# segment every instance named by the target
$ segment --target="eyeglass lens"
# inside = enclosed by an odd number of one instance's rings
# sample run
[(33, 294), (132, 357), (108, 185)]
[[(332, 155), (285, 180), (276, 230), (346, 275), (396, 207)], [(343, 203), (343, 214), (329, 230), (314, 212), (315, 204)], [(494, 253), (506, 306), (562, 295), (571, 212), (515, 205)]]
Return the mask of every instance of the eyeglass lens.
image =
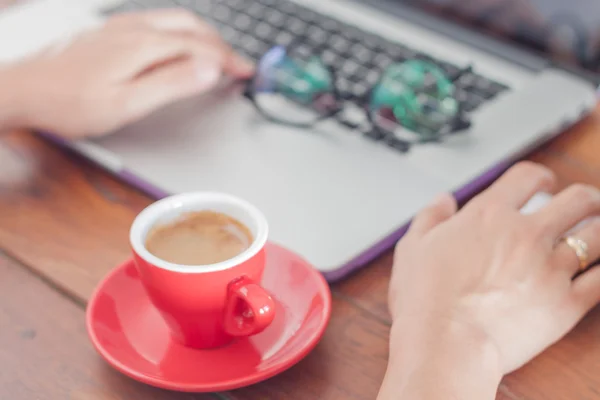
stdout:
[[(386, 135), (394, 135), (406, 141), (415, 142), (435, 140), (441, 135), (450, 131), (453, 123), (460, 114), (459, 104), (452, 96), (454, 87), (452, 83), (437, 66), (420, 60), (410, 60), (389, 65), (365, 99), (355, 99), (368, 115), (373, 127)], [(309, 126), (339, 110), (343, 101), (336, 92), (334, 72), (328, 69), (317, 54), (303, 57), (294, 56), (287, 48), (279, 46), (268, 51), (258, 63), (256, 76), (252, 84), (252, 95), (257, 106), (270, 118), (281, 122), (296, 125)]]

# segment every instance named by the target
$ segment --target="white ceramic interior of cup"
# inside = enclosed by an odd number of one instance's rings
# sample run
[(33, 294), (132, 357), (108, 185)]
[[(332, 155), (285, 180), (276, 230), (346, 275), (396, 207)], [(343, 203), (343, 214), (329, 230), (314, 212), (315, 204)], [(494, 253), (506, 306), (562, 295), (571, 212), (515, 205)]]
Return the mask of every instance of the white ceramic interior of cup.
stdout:
[[(184, 273), (205, 273), (228, 269), (236, 266), (250, 259), (260, 251), (266, 243), (268, 235), (268, 225), (265, 217), (255, 206), (244, 200), (228, 194), (209, 192), (195, 192), (174, 195), (159, 200), (145, 208), (135, 219), (130, 230), (130, 240), (133, 250), (142, 258), (149, 263), (163, 269)], [(167, 262), (151, 254), (145, 247), (146, 236), (154, 226), (167, 224), (183, 217), (190, 212), (195, 212), (208, 210), (225, 214), (243, 223), (251, 232), (254, 240), (247, 250), (235, 257), (222, 262), (208, 265), (183, 265)]]

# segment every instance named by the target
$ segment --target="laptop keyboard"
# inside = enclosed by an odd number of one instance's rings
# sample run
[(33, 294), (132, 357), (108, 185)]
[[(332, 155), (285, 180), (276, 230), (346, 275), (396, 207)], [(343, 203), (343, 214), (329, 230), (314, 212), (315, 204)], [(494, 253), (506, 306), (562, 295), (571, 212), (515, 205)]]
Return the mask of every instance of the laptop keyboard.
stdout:
[(298, 55), (320, 54), (323, 62), (336, 72), (336, 84), (347, 105), (336, 117), (341, 124), (352, 129), (358, 129), (366, 123), (363, 108), (369, 90), (375, 85), (384, 69), (394, 62), (416, 59), (432, 62), (442, 68), (455, 85), (455, 97), (467, 113), (472, 113), (486, 103), (509, 89), (506, 85), (478, 74), (473, 67), (461, 68), (446, 61), (438, 59), (400, 43), (394, 42), (308, 9), (288, 0), (257, 0), (250, 2), (246, 0), (131, 0), (110, 13), (137, 9), (181, 6), (193, 11), (214, 24), (228, 43), (239, 52), (256, 61), (268, 50), (275, 45), (294, 45)]

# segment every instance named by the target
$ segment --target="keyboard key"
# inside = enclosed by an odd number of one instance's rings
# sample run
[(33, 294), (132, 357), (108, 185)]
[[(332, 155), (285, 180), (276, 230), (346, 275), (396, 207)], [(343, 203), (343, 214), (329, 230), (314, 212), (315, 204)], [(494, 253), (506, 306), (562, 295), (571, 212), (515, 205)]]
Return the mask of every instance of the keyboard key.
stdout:
[(457, 88), (454, 93), (454, 98), (461, 104), (466, 102), (469, 96), (467, 92), (459, 88)]
[(466, 89), (471, 88), (475, 85), (478, 78), (475, 74), (471, 72), (472, 73), (466, 73), (461, 75), (459, 79), (456, 81), (456, 85), (458, 86)]
[(377, 71), (373, 70), (369, 70), (365, 77), (365, 81), (368, 85), (372, 87), (373, 86), (378, 82), (380, 78), (380, 74)]
[(370, 127), (370, 128), (364, 131), (364, 136), (370, 139), (375, 140), (380, 140), (384, 138), (386, 136), (378, 129), (374, 128)]
[(291, 44), (293, 42), (294, 38), (289, 32), (280, 32), (275, 39), (275, 42), (279, 45), (283, 46), (287, 46)]
[(319, 46), (323, 45), (328, 40), (326, 32), (322, 29), (316, 26), (311, 26), (308, 35), (309, 39), (316, 45)]
[(249, 28), (252, 24), (252, 19), (248, 16), (244, 14), (239, 14), (235, 19), (233, 23), (234, 27), (239, 30), (241, 31), (245, 31), (249, 29)]
[(304, 8), (298, 7), (297, 14), (296, 14), (300, 19), (309, 23), (313, 22), (317, 19), (317, 15), (314, 11)]
[(506, 88), (502, 85), (498, 84), (480, 75), (476, 75), (476, 79), (472, 87), (473, 91), (486, 99), (490, 99)]
[(454, 65), (450, 63), (442, 61), (436, 61), (436, 63), (444, 72), (449, 80), (453, 81), (458, 78), (463, 70), (457, 66)]
[(417, 52), (410, 49), (401, 45), (395, 44), (389, 43), (391, 44), (386, 45), (384, 49), (383, 49), (385, 53), (389, 55), (394, 61), (405, 61), (405, 60), (417, 58), (418, 54)]
[(340, 28), (340, 24), (339, 22), (329, 18), (325, 18), (321, 23), (321, 26), (327, 31), (331, 32), (335, 32), (339, 30)]
[(212, 14), (213, 19), (220, 22), (228, 22), (230, 19), (232, 15), (230, 8), (224, 5), (219, 5), (213, 9)]
[(358, 44), (353, 45), (351, 49), (352, 53), (354, 56), (360, 63), (365, 64), (369, 62), (373, 57), (373, 53), (366, 47), (360, 43), (356, 43)]
[(506, 86), (500, 84), (472, 72), (461, 74), (459, 79), (455, 82), (456, 86), (467, 92), (475, 95), (485, 100), (489, 100), (495, 97), (499, 93), (508, 89)]
[(339, 54), (345, 54), (348, 50), (350, 46), (350, 42), (347, 39), (340, 35), (336, 34), (333, 34), (329, 40), (329, 42), (331, 45), (332, 49), (338, 53)]
[(355, 83), (352, 87), (351, 92), (354, 98), (358, 100), (359, 99), (363, 99), (370, 89), (368, 86), (361, 82), (357, 83)]
[(307, 24), (303, 21), (297, 18), (293, 18), (289, 20), (288, 21), (288, 25), (287, 27), (291, 33), (295, 34), (297, 36), (303, 36), (306, 32)]
[(239, 32), (233, 28), (229, 26), (224, 26), (220, 31), (221, 36), (225, 42), (230, 43), (237, 42), (240, 36)]
[(337, 81), (336, 85), (341, 97), (345, 99), (349, 99), (352, 97), (351, 92), (352, 83), (347, 79), (343, 78), (338, 78)]
[(409, 146), (407, 142), (401, 139), (394, 136), (386, 136), (384, 140), (385, 143), (389, 146), (393, 148), (402, 152), (404, 152), (408, 151), (410, 146)]
[[(246, 4), (244, 0), (226, 0), (225, 3), (228, 6), (233, 10), (239, 11), (243, 11), (246, 6)], [(201, 2), (207, 0), (195, 0)], [(218, 0), (221, 1), (223, 0)]]
[(452, 125), (449, 130), (452, 132), (456, 132), (463, 131), (468, 129), (472, 126), (472, 122), (470, 120), (463, 118), (457, 118)]
[(249, 36), (245, 36), (241, 41), (242, 47), (246, 53), (252, 56), (255, 56), (260, 50), (260, 46), (259, 42), (256, 38)]
[(266, 21), (272, 25), (276, 27), (283, 27), (285, 23), (286, 19), (285, 15), (279, 11), (274, 9), (271, 9), (266, 12)]
[(373, 61), (373, 65), (379, 69), (381, 71), (382, 71), (394, 62), (393, 61), (387, 54), (383, 53), (378, 53), (375, 57)]
[(508, 86), (506, 86), (497, 82), (493, 81), (490, 81), (490, 92), (492, 92), (496, 94), (500, 93), (509, 89)]
[(278, 9), (283, 12), (290, 15), (295, 15), (298, 8), (295, 4), (287, 1), (279, 1), (277, 5)]
[(471, 112), (478, 108), (482, 104), (486, 101), (485, 100), (484, 98), (474, 93), (468, 93), (467, 96), (466, 100), (462, 103), (463, 109), (467, 112)]
[(383, 43), (384, 39), (379, 36), (367, 33), (361, 41), (365, 46), (375, 52), (379, 51), (382, 47), (381, 47)]
[(349, 60), (345, 61), (342, 67), (342, 72), (344, 76), (349, 77), (351, 76), (359, 70), (359, 64), (352, 60)]
[(266, 39), (270, 37), (273, 33), (273, 29), (270, 25), (265, 22), (261, 22), (256, 26), (255, 31), (257, 36), (262, 39)]
[(354, 26), (348, 25), (346, 25), (340, 32), (346, 39), (352, 42), (361, 42), (365, 35), (364, 31)]
[(325, 64), (329, 66), (334, 67), (340, 59), (340, 57), (335, 53), (329, 49), (325, 49), (321, 54), (321, 59)]
[(264, 15), (265, 9), (265, 7), (259, 3), (253, 2), (251, 2), (250, 6), (246, 8), (246, 10), (247, 14), (254, 17), (261, 20)]
[(292, 56), (297, 58), (306, 60), (307, 59), (314, 55), (315, 55), (312, 50), (308, 45), (304, 44), (299, 44), (301, 45), (296, 46), (291, 49)]

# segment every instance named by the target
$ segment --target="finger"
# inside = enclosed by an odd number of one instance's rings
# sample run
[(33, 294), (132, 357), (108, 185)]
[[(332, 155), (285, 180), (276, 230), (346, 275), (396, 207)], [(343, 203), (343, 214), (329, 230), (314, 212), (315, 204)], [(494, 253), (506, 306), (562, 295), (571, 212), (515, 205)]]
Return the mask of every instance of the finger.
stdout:
[(159, 67), (136, 80), (127, 88), (123, 95), (123, 101), (126, 105), (122, 108), (126, 113), (125, 120), (130, 121), (139, 119), (164, 106), (176, 101), (208, 91), (218, 84), (220, 76), (220, 66), (214, 62), (206, 61), (202, 62), (197, 59), (185, 59), (176, 62), (172, 62)]
[(544, 231), (554, 240), (558, 239), (585, 219), (591, 217), (600, 213), (600, 191), (596, 188), (590, 185), (580, 184), (574, 184), (553, 197), (553, 199), (533, 216), (541, 225)]
[(240, 78), (245, 78), (250, 76), (254, 71), (254, 67), (252, 62), (233, 50), (231, 46), (222, 39), (217, 29), (211, 25), (198, 18), (193, 14), (184, 10), (176, 9), (159, 12), (148, 12), (148, 14), (142, 17), (147, 24), (152, 26), (157, 29), (175, 32), (180, 32), (193, 33), (205, 42), (209, 42), (216, 48), (223, 53), (223, 69), (225, 74)]
[(600, 268), (594, 267), (579, 276), (573, 281), (572, 288), (572, 299), (579, 314), (581, 317), (600, 302)]
[(247, 78), (251, 77), (254, 72), (254, 64), (249, 60), (238, 53), (232, 50), (234, 49), (229, 49), (227, 53), (223, 67), (225, 73), (231, 76), (238, 78)]
[[(590, 263), (600, 258), (600, 218), (595, 218), (569, 232), (569, 236), (572, 236), (583, 241), (587, 244), (587, 248), (588, 262)], [(554, 259), (558, 265), (564, 268), (569, 277), (573, 277), (580, 269), (580, 262), (575, 250), (568, 245), (565, 240), (561, 240), (555, 248)]]
[(421, 235), (426, 233), (455, 214), (457, 210), (457, 202), (451, 194), (442, 194), (435, 199), (432, 203), (415, 216), (410, 226), (409, 233)]
[(206, 47), (210, 47), (221, 55), (222, 64), (221, 64), (224, 74), (239, 78), (248, 78), (254, 73), (254, 66), (252, 62), (233, 50), (233, 48), (219, 37), (216, 37), (211, 37), (203, 38), (202, 40)]
[(249, 60), (238, 53), (227, 43), (223, 41), (221, 37), (217, 35), (203, 38), (202, 40), (206, 43), (214, 47), (215, 51), (220, 51), (223, 55), (223, 65), (222, 63), (223, 72), (228, 75), (239, 78), (249, 78), (254, 72), (254, 64)]
[[(199, 46), (209, 47), (219, 54), (219, 58), (222, 62), (222, 67), (225, 74), (238, 78), (248, 78), (254, 73), (254, 64), (234, 51), (228, 43), (224, 42), (215, 28), (199, 19), (189, 12), (175, 9), (176, 10), (154, 10), (128, 15), (120, 15), (121, 20), (112, 21), (113, 26), (121, 26), (131, 31), (133, 25), (153, 28), (156, 32), (144, 30), (134, 31), (141, 36), (153, 35), (165, 38), (164, 41), (181, 39), (180, 46), (187, 42), (193, 49)], [(157, 60), (149, 60), (157, 63), (171, 54), (165, 55), (156, 54)], [(146, 48), (155, 45), (154, 40), (149, 39), (145, 42)], [(146, 57), (141, 62), (149, 62)]]
[(119, 38), (123, 46), (120, 50), (122, 53), (123, 65), (119, 65), (118, 73), (126, 79), (137, 76), (145, 71), (154, 67), (155, 65), (182, 58), (191, 58), (208, 59), (219, 65), (223, 64), (225, 56), (221, 50), (213, 45), (209, 42), (204, 42), (190, 36), (176, 35), (167, 35), (158, 33), (151, 31), (133, 31), (126, 35), (120, 35)]
[(501, 203), (516, 209), (522, 208), (531, 198), (536, 192), (549, 192), (554, 184), (555, 180), (554, 174), (548, 169), (538, 164), (530, 162), (521, 162), (512, 167), (499, 178), (487, 189), (477, 196), (472, 202), (497, 203)]

